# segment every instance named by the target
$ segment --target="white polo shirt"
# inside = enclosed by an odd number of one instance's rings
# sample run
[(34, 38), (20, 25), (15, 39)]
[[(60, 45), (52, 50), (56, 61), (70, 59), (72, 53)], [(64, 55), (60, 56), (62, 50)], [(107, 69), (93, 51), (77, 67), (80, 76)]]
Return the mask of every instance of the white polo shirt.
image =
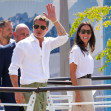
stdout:
[(68, 35), (63, 36), (59, 36), (55, 38), (49, 37), (45, 37), (43, 42), (42, 43), (42, 49), (40, 48), (38, 39), (35, 38), (33, 34), (32, 34), (27, 38), (18, 42), (14, 50), (10, 67), (9, 68), (9, 74), (12, 75), (17, 75), (18, 73), (18, 69), (20, 66), (21, 72), (21, 76), (20, 80), (22, 85), (25, 84), (30, 84), (36, 82), (42, 83), (47, 82), (47, 81), (49, 78), (49, 60), (50, 52), (54, 49), (62, 45), (67, 42), (68, 38), (69, 38)]
[(79, 78), (87, 74), (93, 74), (94, 65), (94, 61), (90, 54), (88, 54), (84, 52), (84, 55), (82, 52), (79, 46), (77, 45), (75, 45), (72, 49), (70, 53), (69, 61), (70, 65), (73, 61), (75, 65), (76, 64), (77, 65), (76, 76), (78, 78)]

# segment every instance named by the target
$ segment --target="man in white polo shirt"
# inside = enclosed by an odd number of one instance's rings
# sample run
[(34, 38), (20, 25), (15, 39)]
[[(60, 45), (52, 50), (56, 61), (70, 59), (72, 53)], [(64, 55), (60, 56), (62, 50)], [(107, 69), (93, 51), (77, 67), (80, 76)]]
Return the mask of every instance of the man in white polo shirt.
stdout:
[[(21, 70), (21, 77), (20, 79), (22, 88), (23, 87), (44, 87), (47, 85), (47, 81), (50, 75), (49, 74), (49, 60), (50, 52), (54, 49), (62, 45), (67, 42), (68, 38), (68, 35), (63, 27), (59, 22), (56, 17), (55, 11), (55, 7), (51, 4), (49, 4), (45, 7), (47, 8), (47, 13), (49, 14), (43, 13), (45, 16), (40, 15), (36, 17), (35, 18), (33, 24), (33, 33), (27, 38), (21, 41), (17, 44), (12, 57), (12, 62), (9, 68), (9, 72), (13, 86), (16, 87), (18, 87), (18, 82), (17, 71), (19, 67)], [(41, 93), (37, 93), (36, 102), (35, 101), (34, 111), (46, 111), (46, 93), (44, 92), (39, 92)], [(58, 35), (59, 36), (55, 38), (49, 37), (44, 37), (47, 31), (48, 31), (49, 21), (50, 19), (56, 28)], [(24, 97), (22, 93), (15, 92), (15, 98), (17, 103), (22, 103), (25, 96), (25, 102), (28, 102), (29, 94), (25, 93), (24, 95)]]

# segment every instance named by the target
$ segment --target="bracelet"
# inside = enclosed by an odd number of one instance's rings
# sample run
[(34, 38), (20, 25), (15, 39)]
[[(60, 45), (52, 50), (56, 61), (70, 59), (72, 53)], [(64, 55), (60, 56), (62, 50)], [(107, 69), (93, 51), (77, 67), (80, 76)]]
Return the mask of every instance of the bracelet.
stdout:
[(52, 23), (56, 23), (58, 20), (57, 19)]

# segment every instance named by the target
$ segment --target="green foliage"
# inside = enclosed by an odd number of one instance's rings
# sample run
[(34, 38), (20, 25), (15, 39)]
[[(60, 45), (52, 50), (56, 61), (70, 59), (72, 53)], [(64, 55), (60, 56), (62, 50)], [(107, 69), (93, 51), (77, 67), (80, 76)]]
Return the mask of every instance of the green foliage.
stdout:
[[(90, 23), (95, 21), (98, 22), (102, 20), (108, 18), (106, 19), (110, 19), (111, 17), (107, 15), (110, 13), (111, 9), (111, 7), (105, 6), (101, 7), (103, 6), (98, 6), (100, 7), (93, 7), (89, 9), (87, 9), (83, 12), (75, 14), (73, 14), (78, 16), (76, 17), (78, 18), (74, 19), (74, 21), (70, 30), (70, 36), (72, 36), (78, 27), (81, 22), (86, 18), (88, 19)], [(103, 21), (103, 26), (108, 27), (106, 26), (111, 25), (111, 21), (109, 20), (104, 22)]]
[[(90, 23), (92, 22), (96, 22), (94, 21), (98, 22), (102, 20), (104, 20), (103, 24), (101, 24), (105, 27), (109, 27), (107, 26), (111, 25), (111, 17), (109, 16), (111, 11), (111, 7), (107, 6), (100, 6), (96, 7), (93, 7), (89, 9), (87, 9), (83, 12), (75, 14), (73, 14), (77, 16), (76, 20), (75, 18), (74, 21), (70, 30), (70, 36), (72, 36), (76, 31), (79, 25), (84, 19), (88, 19)], [(107, 42), (107, 47), (95, 58), (98, 60), (99, 60), (104, 57), (106, 58), (105, 64), (100, 68), (99, 69), (100, 72), (104, 70), (105, 68), (106, 66), (107, 68), (108, 63), (111, 62), (111, 40), (110, 38)], [(96, 27), (96, 30), (99, 30), (101, 26), (101, 25), (100, 23), (98, 27)]]
[(104, 70), (105, 68), (106, 66), (107, 68), (107, 65), (110, 61), (111, 63), (111, 40), (110, 38), (107, 42), (107, 46), (96, 58), (96, 60), (99, 60), (104, 57), (106, 58), (105, 64), (100, 68), (99, 69), (100, 72)]

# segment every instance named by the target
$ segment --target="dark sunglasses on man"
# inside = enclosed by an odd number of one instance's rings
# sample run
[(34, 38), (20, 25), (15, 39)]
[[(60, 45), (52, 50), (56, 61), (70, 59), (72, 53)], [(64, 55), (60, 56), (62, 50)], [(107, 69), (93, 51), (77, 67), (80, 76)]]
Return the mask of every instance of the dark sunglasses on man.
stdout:
[(36, 24), (34, 25), (34, 29), (38, 29), (39, 27), (43, 30), (47, 29), (46, 28), (46, 26), (42, 25), (41, 26)]
[(82, 29), (80, 30), (81, 34), (86, 34), (84, 33), (90, 34), (91, 34), (91, 32), (93, 31), (89, 30)]
[(0, 21), (0, 27), (6, 26), (5, 25), (5, 21)]

